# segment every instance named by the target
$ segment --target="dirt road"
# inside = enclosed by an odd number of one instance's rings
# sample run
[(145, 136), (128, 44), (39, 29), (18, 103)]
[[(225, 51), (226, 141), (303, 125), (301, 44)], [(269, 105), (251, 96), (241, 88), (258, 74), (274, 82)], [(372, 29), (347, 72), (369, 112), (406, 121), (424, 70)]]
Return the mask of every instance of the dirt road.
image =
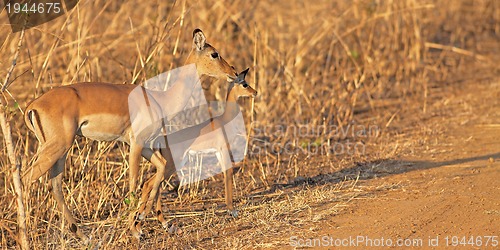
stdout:
[[(440, 248), (455, 247), (459, 249), (496, 249), (500, 247), (500, 83), (488, 83), (490, 84), (464, 85), (464, 89), (456, 90), (450, 98), (435, 100), (430, 106), (432, 115), (420, 125), (429, 131), (439, 131), (425, 140), (411, 152), (397, 160), (383, 161), (372, 165), (381, 176), (359, 182), (360, 189), (364, 186), (376, 187), (371, 193), (354, 198), (347, 208), (325, 221), (319, 229), (309, 235), (298, 236), (290, 235), (290, 245), (297, 246), (329, 247), (344, 246), (363, 248), (382, 246), (428, 248), (435, 245)], [(397, 143), (404, 146), (408, 139), (402, 138)], [(411, 114), (402, 114), (403, 117)]]

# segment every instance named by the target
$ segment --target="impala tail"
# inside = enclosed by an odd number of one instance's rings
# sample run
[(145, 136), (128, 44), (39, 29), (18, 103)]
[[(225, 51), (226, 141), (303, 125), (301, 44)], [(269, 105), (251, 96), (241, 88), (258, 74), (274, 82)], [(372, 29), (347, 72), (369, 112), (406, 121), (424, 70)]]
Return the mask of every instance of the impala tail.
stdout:
[(27, 109), (24, 116), (26, 125), (35, 135), (40, 142), (45, 142), (46, 140), (45, 136), (42, 129), (40, 125), (40, 119), (37, 110), (33, 109)]

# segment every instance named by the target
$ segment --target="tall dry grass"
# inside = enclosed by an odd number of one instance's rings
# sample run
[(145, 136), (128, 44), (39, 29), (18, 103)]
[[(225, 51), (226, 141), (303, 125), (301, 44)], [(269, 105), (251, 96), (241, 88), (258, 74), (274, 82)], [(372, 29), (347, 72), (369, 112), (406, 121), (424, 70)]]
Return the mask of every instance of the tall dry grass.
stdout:
[[(134, 207), (125, 203), (127, 168), (127, 146), (117, 143), (103, 143), (78, 139), (69, 153), (63, 186), (67, 201), (87, 233), (102, 248), (139, 246), (143, 248), (275, 246), (280, 244), (291, 223), (306, 223), (334, 213), (355, 194), (356, 176), (340, 179), (311, 193), (300, 189), (301, 185), (321, 181), (310, 177), (337, 171), (356, 162), (379, 157), (371, 148), (379, 149), (380, 137), (389, 137), (400, 130), (398, 113), (411, 109), (425, 114), (430, 97), (445, 86), (467, 79), (478, 79), (498, 76), (499, 68), (493, 64), (498, 61), (500, 28), (500, 3), (494, 0), (466, 1), (382, 1), (374, 0), (305, 2), (301, 1), (108, 1), (81, 1), (68, 15), (26, 31), (25, 41), (14, 71), (13, 82), (4, 98), (14, 134), (17, 154), (23, 157), (23, 168), (36, 151), (37, 141), (23, 124), (22, 111), (28, 102), (53, 87), (83, 81), (96, 81), (137, 84), (157, 74), (182, 65), (191, 46), (191, 31), (197, 27), (203, 29), (210, 43), (220, 50), (220, 54), (239, 70), (250, 67), (251, 77), (247, 80), (260, 91), (252, 114), (249, 101), (242, 102), (250, 130), (250, 154), (236, 179), (237, 206), (242, 210), (241, 218), (233, 220), (224, 216), (223, 209), (213, 204), (222, 203), (220, 177), (202, 182), (196, 197), (167, 191), (163, 193), (164, 207), (184, 233), (180, 236), (168, 234), (153, 221), (146, 224), (146, 240), (140, 245), (133, 241), (126, 229), (126, 216)], [(29, 191), (27, 202), (31, 243), (36, 249), (84, 248), (66, 229), (44, 178)], [(2, 147), (0, 154), (0, 214), (0, 247), (15, 248), (16, 212), (6, 150)], [(0, 75), (5, 75), (18, 41), (19, 32), (12, 35), (4, 9), (0, 15)], [(368, 146), (365, 151), (336, 155), (325, 151), (329, 146), (348, 140)], [(344, 136), (332, 133), (331, 128), (350, 128), (354, 125), (378, 127), (375, 133), (360, 138), (350, 134)], [(332, 209), (319, 217), (295, 215), (305, 213), (321, 202), (332, 202)], [(295, 183), (298, 190), (281, 191), (277, 183)], [(142, 176), (147, 177), (153, 170), (145, 163)], [(298, 137), (296, 129), (305, 125), (306, 133)], [(247, 234), (234, 237), (236, 230), (245, 230)], [(289, 147), (293, 153), (286, 153), (283, 147)]]

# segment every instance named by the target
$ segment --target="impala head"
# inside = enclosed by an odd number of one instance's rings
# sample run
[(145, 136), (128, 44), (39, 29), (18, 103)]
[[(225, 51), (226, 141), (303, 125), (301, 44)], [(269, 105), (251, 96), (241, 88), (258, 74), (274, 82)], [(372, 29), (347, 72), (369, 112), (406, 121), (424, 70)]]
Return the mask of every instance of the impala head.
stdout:
[(238, 74), (234, 80), (232, 82), (229, 88), (229, 95), (233, 95), (237, 100), (240, 97), (254, 97), (257, 95), (257, 91), (254, 89), (246, 82), (245, 77), (249, 70), (249, 68), (247, 68), (247, 69)]
[(187, 59), (185, 64), (190, 64), (194, 63), (197, 67), (198, 75), (206, 75), (220, 79), (225, 79), (230, 83), (235, 77), (236, 73), (233, 67), (232, 67), (223, 59), (215, 48), (206, 42), (206, 37), (200, 29), (195, 29), (193, 32), (193, 45), (192, 50)]

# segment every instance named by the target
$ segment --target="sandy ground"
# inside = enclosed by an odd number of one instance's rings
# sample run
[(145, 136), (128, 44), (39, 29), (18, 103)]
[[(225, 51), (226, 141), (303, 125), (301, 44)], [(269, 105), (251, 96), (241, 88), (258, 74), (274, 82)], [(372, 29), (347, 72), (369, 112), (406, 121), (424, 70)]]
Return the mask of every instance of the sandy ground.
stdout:
[[(431, 104), (432, 110), (444, 111), (446, 115), (430, 115), (430, 118), (423, 122), (429, 131), (442, 131), (410, 153), (395, 161), (383, 161), (375, 165), (382, 177), (359, 181), (358, 186), (378, 187), (372, 192), (355, 198), (338, 214), (321, 223), (319, 229), (304, 237), (290, 235), (290, 246), (306, 246), (336, 248), (336, 246), (346, 246), (364, 249), (370, 246), (374, 248), (391, 246), (395, 248), (412, 246), (420, 249), (424, 249), (436, 246), (440, 248), (455, 247), (462, 249), (500, 249), (500, 83), (462, 85), (454, 90), (451, 99), (437, 100)], [(327, 205), (317, 210), (327, 209)]]

